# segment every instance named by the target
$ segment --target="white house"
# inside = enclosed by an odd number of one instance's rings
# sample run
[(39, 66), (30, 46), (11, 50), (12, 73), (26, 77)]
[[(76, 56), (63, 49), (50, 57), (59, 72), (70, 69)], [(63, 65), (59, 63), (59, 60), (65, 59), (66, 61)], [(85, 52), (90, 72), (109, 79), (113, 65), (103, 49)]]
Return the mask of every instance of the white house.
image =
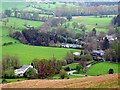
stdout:
[(73, 55), (78, 56), (80, 56), (80, 52), (74, 52)]
[[(112, 41), (117, 40), (117, 36), (114, 34), (110, 35), (106, 35), (107, 39), (110, 41)], [(103, 40), (105, 38), (104, 36)]]
[(81, 48), (83, 46), (76, 44), (74, 44), (62, 43), (62, 47), (67, 48)]
[(32, 65), (25, 64), (27, 65), (23, 65), (21, 68), (14, 70), (16, 76), (18, 76), (23, 77), (25, 72), (30, 68), (34, 68), (33, 67)]

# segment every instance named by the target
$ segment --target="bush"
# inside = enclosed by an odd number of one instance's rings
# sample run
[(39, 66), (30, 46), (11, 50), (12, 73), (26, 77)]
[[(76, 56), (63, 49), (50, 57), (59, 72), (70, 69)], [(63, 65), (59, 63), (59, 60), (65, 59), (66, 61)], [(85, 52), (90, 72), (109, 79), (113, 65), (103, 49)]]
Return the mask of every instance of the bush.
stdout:
[(7, 83), (8, 82), (4, 77), (2, 80), (2, 83)]
[(12, 45), (14, 43), (12, 42), (6, 42), (8, 43), (4, 43), (2, 46)]
[(114, 72), (114, 70), (113, 69), (109, 69), (108, 74), (113, 74)]
[(14, 70), (10, 69), (12, 70), (9, 69), (7, 70), (5, 70), (3, 76), (5, 78), (15, 78), (15, 75)]
[(78, 72), (73, 72), (73, 74), (81, 74)]
[(81, 71), (79, 70), (82, 69), (82, 66), (78, 65), (76, 67), (77, 72)]
[(35, 69), (31, 68), (30, 68), (26, 71), (25, 76), (26, 77), (29, 79), (34, 79), (38, 78), (38, 75)]
[(66, 72), (61, 72), (60, 74), (60, 78), (63, 79), (66, 77)]
[(66, 71), (70, 71), (70, 69), (67, 65), (67, 68), (66, 66), (64, 70)]

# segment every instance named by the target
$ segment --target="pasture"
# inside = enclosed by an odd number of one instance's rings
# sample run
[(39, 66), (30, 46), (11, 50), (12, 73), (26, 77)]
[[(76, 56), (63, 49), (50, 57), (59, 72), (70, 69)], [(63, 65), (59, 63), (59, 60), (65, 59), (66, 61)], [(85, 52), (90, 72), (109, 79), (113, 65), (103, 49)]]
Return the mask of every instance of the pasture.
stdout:
[(1, 3), (0, 5), (3, 5), (0, 7), (2, 7), (2, 11), (3, 13), (5, 9), (9, 9), (16, 8), (23, 10), (21, 9), (27, 8), (25, 7), (31, 3), (25, 2), (2, 2), (2, 4)]
[[(11, 27), (9, 26), (13, 26), (14, 27), (15, 25), (15, 29), (20, 29), (18, 30), (22, 29), (21, 30), (25, 28), (26, 27), (22, 24), (32, 25), (30, 26), (39, 27), (44, 23), (39, 21), (26, 20), (18, 18), (9, 17), (8, 20), (8, 22), (6, 26)], [(8, 18), (2, 18), (4, 19), (0, 19), (2, 20), (6, 20)], [(3, 25), (4, 25), (4, 24), (3, 23)]]
[[(102, 18), (91, 16), (82, 16), (78, 17), (73, 17), (73, 19), (71, 19), (73, 20), (66, 22), (70, 24), (69, 27), (72, 28), (73, 28), (72, 23), (75, 22), (79, 23), (80, 24), (84, 24), (86, 26), (86, 30), (84, 31), (88, 32), (92, 30), (93, 28), (97, 28), (95, 29), (99, 32), (103, 32), (107, 33), (108, 32), (108, 28), (112, 20), (112, 18)], [(79, 29), (77, 32), (80, 31)], [(96, 26), (96, 24), (97, 24), (97, 25)]]
[[(7, 54), (14, 55), (12, 56), (17, 55), (20, 59), (20, 63), (21, 65), (26, 64), (30, 64), (33, 59), (36, 58), (42, 59), (43, 58), (48, 59), (53, 57), (53, 55), (58, 59), (62, 59), (66, 54), (67, 52), (72, 51), (77, 51), (79, 50), (69, 49), (61, 48), (45, 47), (38, 46), (36, 47), (37, 46), (32, 46), (24, 45), (13, 39), (8, 36), (7, 37), (9, 30), (8, 28), (3, 28), (2, 31), (2, 44), (6, 42), (8, 42), (12, 41), (14, 44), (13, 45), (3, 46), (2, 48), (3, 54), (2, 54), (3, 56)], [(78, 18), (73, 18), (73, 20), (69, 22), (71, 23), (75, 21), (80, 23), (85, 24), (88, 26), (91, 26), (86, 30), (92, 30), (92, 29), (95, 25), (95, 23), (98, 23), (98, 25), (104, 25), (106, 27), (108, 26), (111, 20), (111, 18), (102, 18), (86, 17), (82, 17)], [(9, 19), (8, 17), (9, 21), (7, 24), (8, 27), (13, 26), (14, 26), (15, 23), (16, 29), (21, 30), (24, 28), (23, 23), (28, 23), (26, 24), (31, 25), (37, 27), (38, 27), (42, 25), (42, 22), (36, 21), (25, 20), (17, 18), (12, 18), (10, 17)], [(106, 29), (104, 28), (100, 28), (98, 29), (97, 27), (97, 30), (107, 32), (105, 31)], [(105, 20), (105, 21), (103, 24), (102, 22)], [(15, 41), (18, 43), (14, 43)], [(87, 23), (86, 21), (87, 19)]]
[[(1, 44), (9, 42), (13, 42), (13, 45), (3, 46), (2, 47), (2, 54), (3, 56), (8, 54), (12, 56), (17, 55), (19, 57), (20, 61), (20, 63), (21, 65), (26, 64), (30, 64), (33, 59), (36, 58), (41, 59), (46, 58), (44, 59), (49, 59), (53, 57), (53, 55), (58, 59), (63, 59), (63, 58), (66, 54), (67, 52), (72, 51), (79, 51), (77, 50), (72, 49), (58, 48), (49, 47), (33, 46), (24, 45), (20, 43), (19, 43), (20, 42), (8, 36), (9, 32), (9, 30), (7, 27), (3, 27), (2, 30), (2, 42)], [(19, 30), (23, 30), (21, 29), (24, 28), (24, 26), (22, 24), (26, 22), (28, 22), (30, 25), (39, 26), (43, 23), (35, 21), (24, 20), (16, 18), (9, 18), (9, 23), (8, 21), (7, 26), (9, 27), (14, 24), (13, 22), (15, 21), (17, 25), (16, 24), (16, 29), (19, 28)], [(15, 43), (16, 41), (17, 43)]]
[(120, 65), (120, 64), (117, 64), (108, 62), (103, 62), (95, 64), (94, 65), (89, 68), (88, 67), (87, 74), (87, 75), (91, 75), (94, 76), (99, 75), (108, 74), (108, 71), (110, 68), (114, 70), (114, 73), (120, 73), (119, 69), (120, 69), (118, 66), (119, 65)]
[(78, 50), (73, 49), (59, 48), (48, 47), (36, 46), (30, 46), (21, 44), (17, 44), (16, 42), (16, 44), (5, 46), (2, 47), (2, 54), (3, 56), (7, 54), (8, 54), (12, 56), (17, 55), (19, 57), (20, 61), (20, 63), (21, 65), (26, 64), (30, 64), (32, 60), (36, 58), (41, 59), (49, 59), (53, 57), (53, 54), (55, 58), (62, 60), (67, 53), (68, 52), (73, 51), (71, 52), (80, 51)]

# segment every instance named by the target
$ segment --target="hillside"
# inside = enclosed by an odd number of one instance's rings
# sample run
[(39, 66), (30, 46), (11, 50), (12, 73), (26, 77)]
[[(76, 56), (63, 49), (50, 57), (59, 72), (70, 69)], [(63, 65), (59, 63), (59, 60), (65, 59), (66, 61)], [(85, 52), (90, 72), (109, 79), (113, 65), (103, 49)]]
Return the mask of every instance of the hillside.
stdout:
[(22, 81), (11, 83), (3, 84), (3, 86), (1, 87), (6, 88), (119, 88), (118, 81), (118, 74), (114, 74), (112, 75), (108, 75), (96, 76), (92, 77), (80, 78), (72, 79), (56, 80), (30, 80)]

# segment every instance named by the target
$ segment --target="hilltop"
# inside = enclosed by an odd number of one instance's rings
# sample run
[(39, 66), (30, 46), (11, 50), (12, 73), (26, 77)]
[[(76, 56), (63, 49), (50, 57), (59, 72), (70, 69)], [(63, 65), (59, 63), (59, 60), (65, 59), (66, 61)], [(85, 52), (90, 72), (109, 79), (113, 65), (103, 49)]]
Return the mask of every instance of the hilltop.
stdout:
[(61, 80), (63, 79), (57, 80), (37, 80), (39, 79), (35, 80), (28, 80), (16, 82), (4, 84), (1, 86), (4, 88), (119, 88), (118, 81), (118, 74), (110, 74), (112, 75), (108, 74), (110, 75), (92, 76), (94, 77), (89, 76), (91, 77), (81, 78), (71, 79), (67, 79)]

